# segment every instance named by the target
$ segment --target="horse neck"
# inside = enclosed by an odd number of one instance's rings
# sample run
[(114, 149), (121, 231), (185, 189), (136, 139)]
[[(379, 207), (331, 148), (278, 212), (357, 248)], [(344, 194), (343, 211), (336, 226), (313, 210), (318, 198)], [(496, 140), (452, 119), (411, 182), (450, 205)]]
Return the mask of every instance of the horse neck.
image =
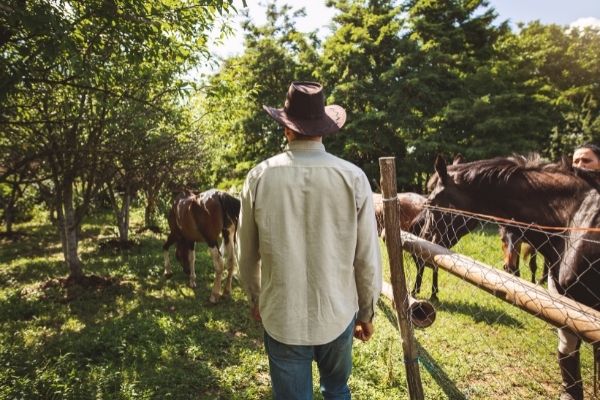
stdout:
[(570, 226), (573, 215), (576, 213), (590, 188), (581, 181), (577, 181), (562, 179), (555, 179), (547, 173), (545, 179), (521, 179), (496, 182), (492, 185), (467, 185), (466, 189), (471, 193), (471, 197), (476, 200), (474, 206), (476, 212), (526, 223), (533, 223), (538, 225), (547, 226), (565, 227)]

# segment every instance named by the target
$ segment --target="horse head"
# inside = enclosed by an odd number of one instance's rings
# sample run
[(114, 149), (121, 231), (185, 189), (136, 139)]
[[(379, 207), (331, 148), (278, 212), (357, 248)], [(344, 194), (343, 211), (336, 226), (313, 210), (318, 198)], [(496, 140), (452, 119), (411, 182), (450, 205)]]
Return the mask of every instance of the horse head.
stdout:
[[(421, 237), (448, 248), (457, 243), (460, 238), (475, 228), (477, 222), (472, 219), (464, 216), (442, 211), (440, 208), (451, 208), (461, 210), (468, 210), (473, 208), (473, 197), (469, 195), (449, 170), (443, 157), (438, 155), (435, 162), (435, 173), (429, 180), (427, 185), (430, 193), (427, 199), (425, 207), (425, 213), (420, 216), (422, 228), (419, 233)], [(462, 163), (462, 157), (459, 162), (455, 161), (451, 168)]]

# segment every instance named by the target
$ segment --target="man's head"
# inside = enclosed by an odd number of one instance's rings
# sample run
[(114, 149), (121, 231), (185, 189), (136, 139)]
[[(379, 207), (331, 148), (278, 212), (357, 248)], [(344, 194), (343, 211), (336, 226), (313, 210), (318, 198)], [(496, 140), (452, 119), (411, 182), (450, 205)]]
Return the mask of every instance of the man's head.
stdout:
[(593, 144), (585, 144), (576, 148), (573, 155), (572, 163), (573, 167), (584, 169), (593, 170), (600, 170), (600, 147)]
[(263, 105), (266, 112), (281, 125), (300, 135), (311, 136), (323, 136), (335, 133), (344, 125), (346, 118), (346, 113), (344, 109), (337, 105), (333, 105), (325, 106), (324, 97), (321, 84), (314, 82), (292, 82), (288, 90), (284, 108), (278, 109)]

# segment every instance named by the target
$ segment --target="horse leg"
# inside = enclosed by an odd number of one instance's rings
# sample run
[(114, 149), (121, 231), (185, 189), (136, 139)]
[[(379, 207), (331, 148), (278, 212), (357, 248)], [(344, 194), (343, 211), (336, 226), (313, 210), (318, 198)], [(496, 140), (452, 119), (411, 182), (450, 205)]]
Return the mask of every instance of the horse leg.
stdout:
[(537, 260), (536, 251), (532, 249), (532, 250), (529, 255), (529, 266), (531, 273), (531, 281), (532, 283), (536, 283), (536, 279), (535, 279), (537, 271)]
[(558, 357), (558, 361), (562, 377), (561, 400), (583, 400), (583, 386), (581, 374), (580, 357), (580, 353), (579, 349), (581, 341), (578, 337), (571, 332), (565, 329), (558, 329), (559, 342)]
[(187, 269), (189, 272), (189, 287), (194, 288), (196, 287), (195, 261), (195, 242), (189, 242), (187, 245), (187, 265), (188, 265)]
[[(568, 329), (564, 328), (558, 328), (557, 331), (559, 339), (557, 353), (559, 366), (561, 373), (562, 380), (560, 400), (583, 400), (583, 386), (580, 368), (580, 354), (579, 350), (581, 343), (581, 339)], [(553, 294), (558, 294), (557, 284), (552, 276), (548, 281), (548, 291)]]
[(213, 262), (213, 264), (215, 271), (215, 277), (209, 301), (214, 304), (220, 300), (221, 294), (221, 288), (222, 274), (224, 269), (223, 262), (220, 252), (217, 245), (213, 246), (209, 248)]
[(542, 276), (539, 281), (540, 284), (546, 283), (548, 280), (549, 266), (549, 262), (544, 256), (544, 262)]
[(519, 240), (514, 243), (511, 251), (512, 253), (512, 257), (514, 261), (514, 275), (518, 277), (520, 277), (520, 259), (522, 244), (523, 243)]
[(438, 267), (434, 265), (432, 268), (433, 272), (432, 273), (432, 291), (431, 295), (430, 300), (434, 301), (438, 301), (438, 297), (437, 295), (439, 291), (438, 280)]
[(413, 256), (413, 259), (417, 267), (417, 272), (415, 280), (415, 284), (411, 293), (413, 297), (417, 296), (420, 292), (421, 285), (425, 267), (425, 265), (424, 261), (417, 258), (417, 257)]
[(232, 283), (234, 272), (235, 262), (234, 249), (232, 237), (232, 232), (226, 229), (223, 233), (223, 239), (225, 264), (227, 268), (227, 277), (223, 294), (224, 297), (230, 297), (232, 290)]
[(170, 246), (176, 241), (175, 235), (172, 233), (170, 233), (166, 241), (163, 246), (164, 268), (163, 276), (167, 279), (171, 278), (173, 274), (172, 272), (172, 268), (170, 263), (169, 250)]
[(503, 267), (505, 271), (518, 277), (520, 276), (520, 270), (519, 266), (520, 262), (521, 245), (521, 241), (515, 239), (514, 234), (510, 231), (503, 227), (499, 228), (502, 245), (502, 248), (504, 263)]

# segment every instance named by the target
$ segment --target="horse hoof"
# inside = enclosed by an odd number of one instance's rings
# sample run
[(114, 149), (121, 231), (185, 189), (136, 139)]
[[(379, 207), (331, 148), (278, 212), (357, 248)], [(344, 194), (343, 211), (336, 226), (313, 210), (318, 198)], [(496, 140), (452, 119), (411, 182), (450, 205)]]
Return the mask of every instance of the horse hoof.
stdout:
[(163, 274), (165, 278), (166, 279), (170, 279), (173, 275), (173, 273), (171, 272), (167, 273), (165, 273)]
[(195, 286), (197, 286), (195, 282), (189, 282), (189, 287), (193, 289), (197, 287)]
[(212, 304), (217, 304), (219, 302), (220, 298), (220, 296), (219, 295), (211, 294), (211, 296), (209, 298), (209, 302)]
[(430, 301), (433, 302), (439, 302), (439, 300), (437, 296), (438, 295), (431, 295), (430, 297)]

